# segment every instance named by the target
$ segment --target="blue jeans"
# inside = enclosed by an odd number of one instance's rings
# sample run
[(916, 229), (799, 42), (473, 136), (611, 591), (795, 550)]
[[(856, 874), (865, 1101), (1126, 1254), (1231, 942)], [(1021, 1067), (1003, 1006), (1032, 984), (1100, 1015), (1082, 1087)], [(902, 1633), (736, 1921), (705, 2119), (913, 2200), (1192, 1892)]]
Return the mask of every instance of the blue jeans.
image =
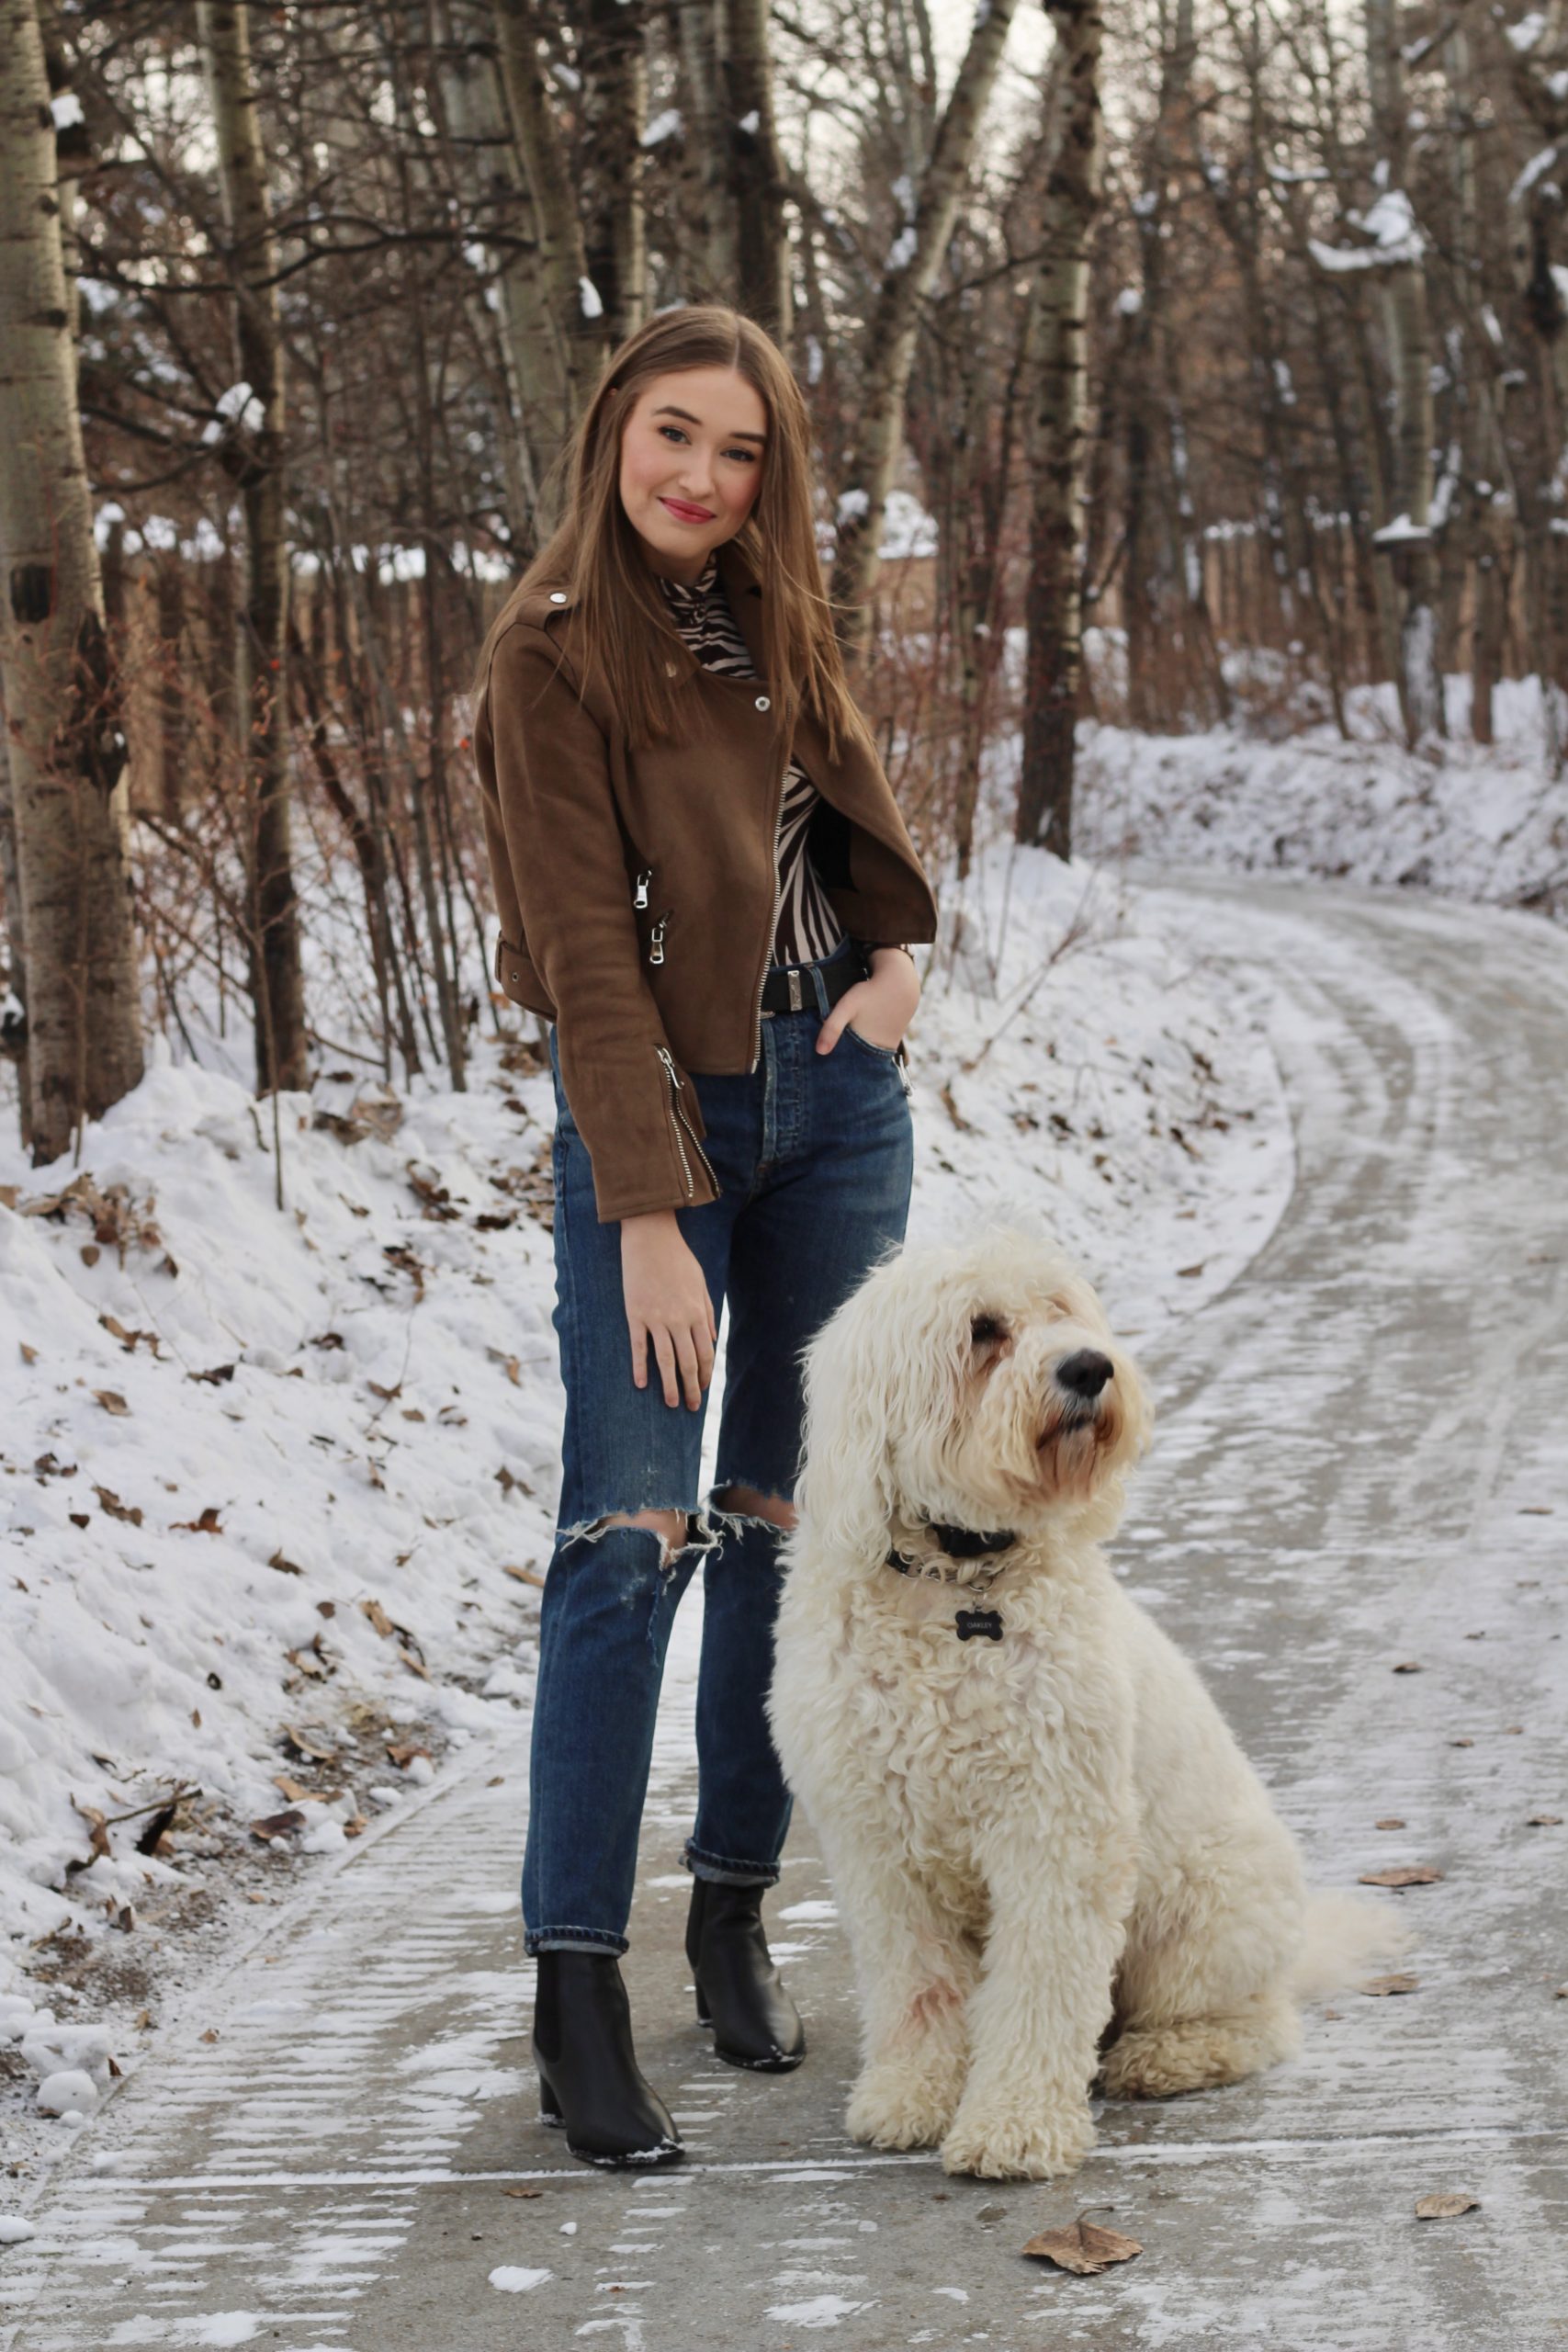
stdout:
[[(759, 1067), (748, 1075), (694, 1075), (720, 1197), (675, 1213), (721, 1319), (728, 1306), (728, 1355), (714, 1487), (698, 1501), (705, 1407), (667, 1406), (650, 1348), (645, 1388), (632, 1382), (617, 1222), (598, 1222), (589, 1158), (562, 1091), (553, 1029), (556, 1322), (567, 1401), (561, 1498), (544, 1597), (532, 1747), (531, 1809), (522, 1887), (526, 1948), (624, 1951), (662, 1670), (675, 1611), (699, 1558), (704, 1567), (704, 1624), (697, 1699), (698, 1809), (683, 1859), (695, 1875), (739, 1883), (774, 1883), (791, 1806), (765, 1720), (782, 1531), (767, 1520), (720, 1510), (713, 1498), (732, 1485), (792, 1500), (802, 1431), (801, 1351), (884, 1252), (903, 1240), (912, 1177), (912, 1131), (903, 1080), (894, 1056), (845, 1029), (829, 1056), (814, 1051), (828, 1003), (815, 966), (804, 966), (806, 1010), (763, 1017)], [(598, 1524), (607, 1514), (648, 1510), (684, 1512), (690, 1541), (669, 1559), (654, 1528)], [(856, 953), (848, 940), (827, 961)]]

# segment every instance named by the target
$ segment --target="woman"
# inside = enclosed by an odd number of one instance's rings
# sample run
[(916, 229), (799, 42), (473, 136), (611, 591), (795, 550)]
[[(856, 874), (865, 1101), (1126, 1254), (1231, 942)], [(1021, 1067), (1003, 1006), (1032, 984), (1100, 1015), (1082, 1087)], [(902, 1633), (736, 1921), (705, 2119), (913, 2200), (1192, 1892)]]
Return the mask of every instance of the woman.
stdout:
[[(696, 1713), (700, 1797), (684, 1859), (694, 1878), (686, 1939), (701, 2019), (732, 2064), (782, 2072), (805, 2054), (801, 2021), (770, 1960), (760, 1917), (762, 1890), (775, 1883), (791, 1806), (763, 1716), (783, 1532), (788, 1528), (800, 1430), (799, 1351), (905, 1227), (913, 1159), (901, 1040), (920, 992), (909, 943), (935, 937), (934, 902), (863, 721), (851, 700), (819, 575), (807, 408), (783, 356), (761, 330), (729, 309), (693, 306), (659, 316), (615, 353), (573, 440), (564, 521), (499, 615), (480, 658), (475, 742), (501, 933), (495, 970), (506, 995), (548, 1018), (556, 1098), (556, 1325), (567, 1401), (561, 1500), (543, 1604), (523, 1902), (526, 1949), (538, 1959), (534, 2041), (545, 2120), (564, 2122), (572, 2154), (606, 2165), (676, 2162), (683, 2153), (669, 2113), (637, 2069), (621, 1973), (661, 1671), (675, 1608), (700, 1557), (705, 1612)], [(698, 1502), (699, 1452), (720, 1313), (731, 1316), (715, 1487)]]

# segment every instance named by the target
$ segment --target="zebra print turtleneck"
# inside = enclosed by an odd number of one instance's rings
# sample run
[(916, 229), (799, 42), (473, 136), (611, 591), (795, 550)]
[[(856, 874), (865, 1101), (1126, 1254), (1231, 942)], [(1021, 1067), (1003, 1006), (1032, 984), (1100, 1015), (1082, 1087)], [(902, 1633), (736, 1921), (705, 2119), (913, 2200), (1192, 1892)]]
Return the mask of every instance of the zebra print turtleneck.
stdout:
[[(809, 777), (792, 756), (784, 780), (775, 844), (779, 894), (773, 957), (774, 965), (804, 964), (827, 955), (845, 935), (808, 855), (807, 831), (819, 796)], [(716, 555), (711, 554), (702, 573), (690, 586), (658, 574), (677, 628), (691, 650), (705, 666), (725, 675), (750, 678), (757, 673), (717, 575)]]

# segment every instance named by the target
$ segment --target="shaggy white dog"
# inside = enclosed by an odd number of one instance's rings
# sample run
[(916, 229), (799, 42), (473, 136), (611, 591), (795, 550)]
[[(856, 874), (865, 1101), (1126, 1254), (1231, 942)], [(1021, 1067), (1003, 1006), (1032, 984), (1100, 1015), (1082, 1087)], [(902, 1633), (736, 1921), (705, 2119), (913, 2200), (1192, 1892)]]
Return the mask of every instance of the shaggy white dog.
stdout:
[(787, 1775), (818, 1834), (857, 1965), (864, 2051), (846, 2118), (853, 2137), (888, 2149), (938, 2143), (948, 2172), (1044, 2178), (1072, 2171), (1093, 2143), (1089, 2091), (1098, 2070), (1112, 2095), (1164, 2095), (1235, 2081), (1295, 2052), (1300, 2000), (1398, 1945), (1387, 1916), (1351, 1897), (1307, 1895), (1296, 1846), (1192, 1668), (1113, 1578), (1100, 1545), (1119, 1521), (1124, 1474), (1145, 1445), (1150, 1412), (1089, 1283), (1050, 1249), (1022, 1231), (996, 1231), (972, 1246), (911, 1250), (876, 1268), (809, 1350), (804, 1464), (778, 1624), (769, 1720)]

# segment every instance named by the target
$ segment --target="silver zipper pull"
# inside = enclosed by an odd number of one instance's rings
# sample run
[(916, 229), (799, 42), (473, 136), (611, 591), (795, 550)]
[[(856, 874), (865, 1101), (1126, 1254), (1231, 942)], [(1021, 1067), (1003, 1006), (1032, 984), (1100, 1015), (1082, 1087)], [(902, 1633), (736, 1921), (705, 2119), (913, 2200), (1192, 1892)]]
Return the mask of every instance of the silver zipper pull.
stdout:
[(661, 1046), (656, 1047), (656, 1053), (664, 1066), (673, 1086), (678, 1090), (682, 1088), (682, 1082), (669, 1049)]
[(666, 914), (661, 916), (654, 925), (650, 936), (649, 963), (656, 966), (661, 965), (664, 960), (663, 934), (669, 918)]
[(636, 877), (634, 905), (637, 910), (646, 910), (649, 904), (649, 891), (653, 869), (648, 868)]

